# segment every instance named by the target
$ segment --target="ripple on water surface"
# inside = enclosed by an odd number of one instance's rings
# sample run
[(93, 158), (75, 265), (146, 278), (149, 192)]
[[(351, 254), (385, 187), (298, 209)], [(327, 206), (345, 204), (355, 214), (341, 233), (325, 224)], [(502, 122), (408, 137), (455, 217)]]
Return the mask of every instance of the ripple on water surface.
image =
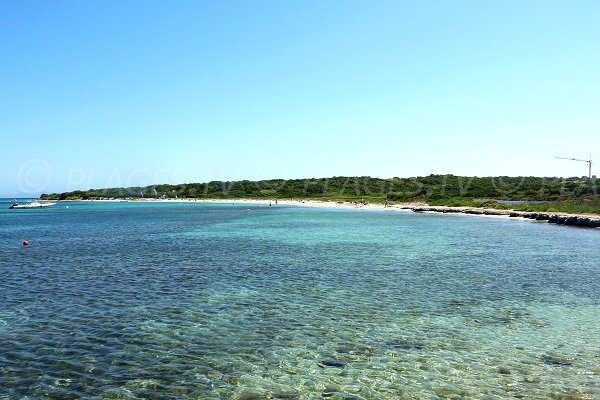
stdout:
[[(1, 285), (0, 292), (0, 398), (299, 399), (553, 398), (600, 398), (599, 280), (596, 261), (600, 253), (598, 232), (499, 219), (270, 207), (195, 205), (71, 204), (68, 210), (1, 215), (0, 222)], [(33, 243), (27, 250), (18, 245), (25, 236)]]

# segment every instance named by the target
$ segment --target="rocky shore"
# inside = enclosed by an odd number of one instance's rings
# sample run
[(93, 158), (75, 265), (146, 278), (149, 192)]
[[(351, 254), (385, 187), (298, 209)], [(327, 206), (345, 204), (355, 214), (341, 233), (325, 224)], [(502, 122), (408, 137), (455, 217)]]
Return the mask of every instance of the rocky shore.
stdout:
[(596, 228), (600, 228), (600, 216), (591, 216), (564, 214), (528, 212), (508, 210), (502, 210), (482, 208), (464, 207), (425, 206), (405, 206), (400, 208), (411, 210), (415, 212), (453, 213), (478, 215), (505, 216), (516, 218), (522, 218), (553, 223), (578, 227)]

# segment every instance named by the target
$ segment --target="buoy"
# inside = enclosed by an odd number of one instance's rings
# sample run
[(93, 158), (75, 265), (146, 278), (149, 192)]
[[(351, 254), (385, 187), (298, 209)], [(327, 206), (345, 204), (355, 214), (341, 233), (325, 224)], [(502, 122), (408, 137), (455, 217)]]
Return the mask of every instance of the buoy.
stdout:
[(23, 242), (23, 246), (28, 246), (29, 245), (29, 241), (28, 240), (24, 240)]

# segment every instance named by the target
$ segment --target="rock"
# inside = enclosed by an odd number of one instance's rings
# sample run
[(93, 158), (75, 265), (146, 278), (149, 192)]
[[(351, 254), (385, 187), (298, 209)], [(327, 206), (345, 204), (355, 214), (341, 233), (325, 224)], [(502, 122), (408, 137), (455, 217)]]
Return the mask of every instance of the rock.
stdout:
[(565, 216), (558, 216), (557, 219), (556, 223), (559, 224), (565, 224), (565, 223), (567, 219), (567, 217)]
[(550, 355), (544, 355), (540, 357), (542, 362), (547, 365), (556, 366), (571, 366), (572, 364), (571, 360), (568, 358), (562, 356)]
[(481, 210), (472, 209), (468, 209), (463, 212), (466, 214), (481, 215), (485, 213)]
[(596, 228), (600, 227), (600, 220), (592, 219), (590, 219), (589, 226), (592, 227)]
[(326, 359), (317, 364), (319, 365), (318, 366), (323, 368), (326, 367), (330, 367), (343, 368), (347, 363), (342, 361), (331, 359)]
[(558, 217), (558, 215), (554, 214), (553, 214), (549, 216), (548, 222), (551, 223), (557, 223)]
[(424, 342), (418, 341), (398, 340), (394, 340), (396, 341), (390, 341), (386, 343), (386, 345), (395, 349), (400, 350), (422, 350), (426, 347), (425, 346)]
[(518, 212), (510, 212), (509, 217), (521, 217), (522, 215), (522, 213)]
[(536, 218), (536, 220), (549, 220), (549, 214), (541, 213), (539, 213)]
[(564, 223), (566, 225), (576, 225), (578, 217), (574, 216), (569, 216), (571, 217), (567, 217)]
[(590, 223), (590, 219), (588, 218), (582, 217), (578, 217), (576, 222), (576, 226), (587, 227), (588, 227)]
[(242, 393), (237, 396), (238, 399), (243, 400), (265, 400), (269, 398), (267, 397), (261, 393), (256, 392), (246, 389), (244, 389)]

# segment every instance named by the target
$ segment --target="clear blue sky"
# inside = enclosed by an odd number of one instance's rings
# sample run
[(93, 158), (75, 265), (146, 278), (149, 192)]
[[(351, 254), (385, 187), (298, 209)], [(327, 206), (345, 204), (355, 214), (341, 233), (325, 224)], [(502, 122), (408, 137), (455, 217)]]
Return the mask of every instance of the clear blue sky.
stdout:
[(0, 133), (1, 143), (0, 194), (52, 192), (103, 187), (224, 180), (368, 175), (382, 177), (427, 175), (431, 173), (485, 176), (493, 175), (578, 176), (587, 174), (586, 163), (557, 160), (554, 156), (596, 157), (600, 169), (600, 1), (145, 1), (0, 1)]

